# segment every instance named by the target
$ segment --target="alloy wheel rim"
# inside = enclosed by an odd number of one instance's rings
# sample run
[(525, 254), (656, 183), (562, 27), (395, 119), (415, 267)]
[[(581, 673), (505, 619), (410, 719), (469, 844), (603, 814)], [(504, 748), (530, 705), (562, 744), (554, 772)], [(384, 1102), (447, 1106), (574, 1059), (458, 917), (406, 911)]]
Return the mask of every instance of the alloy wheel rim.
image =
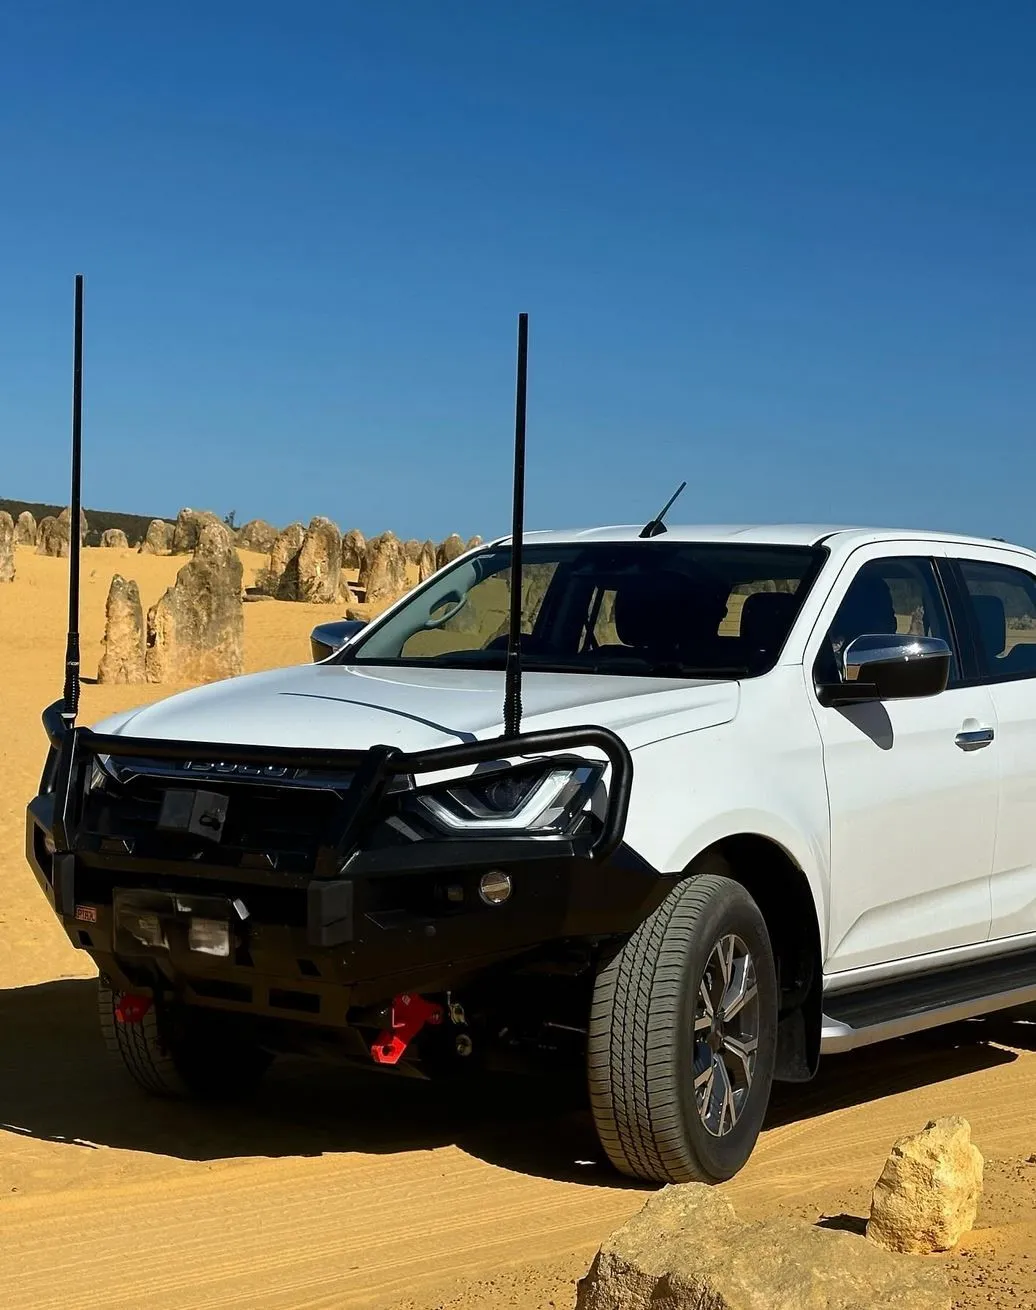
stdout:
[(727, 934), (717, 941), (710, 952), (698, 986), (695, 1002), (693, 1037), (693, 1089), (699, 1117), (706, 1131), (714, 1137), (723, 1138), (736, 1126), (749, 1097), (754, 1077), (760, 1022), (757, 970), (750, 950), (737, 934)]

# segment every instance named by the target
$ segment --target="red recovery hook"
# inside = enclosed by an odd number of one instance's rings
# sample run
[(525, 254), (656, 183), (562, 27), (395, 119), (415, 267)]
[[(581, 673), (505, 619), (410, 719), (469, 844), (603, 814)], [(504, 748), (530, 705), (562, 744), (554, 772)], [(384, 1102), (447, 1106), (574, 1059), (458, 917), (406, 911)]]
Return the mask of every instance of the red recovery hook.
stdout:
[(393, 998), (390, 1011), (390, 1027), (381, 1031), (371, 1048), (372, 1059), (377, 1063), (395, 1065), (405, 1052), (410, 1042), (418, 1035), (425, 1025), (440, 1025), (443, 1019), (442, 1005), (425, 1000), (421, 995), (405, 993)]
[(116, 1020), (123, 1024), (136, 1024), (141, 1022), (152, 1006), (152, 999), (148, 997), (130, 993), (123, 993), (117, 1000), (114, 1011)]

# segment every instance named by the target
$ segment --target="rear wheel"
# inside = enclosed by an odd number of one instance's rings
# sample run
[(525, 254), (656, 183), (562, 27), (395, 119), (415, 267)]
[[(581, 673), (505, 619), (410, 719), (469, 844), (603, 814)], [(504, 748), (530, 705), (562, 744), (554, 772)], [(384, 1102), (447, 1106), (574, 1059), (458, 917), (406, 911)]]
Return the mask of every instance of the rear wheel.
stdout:
[(116, 1013), (122, 995), (101, 980), (98, 996), (101, 1029), (109, 1053), (118, 1059), (137, 1084), (149, 1094), (173, 1099), (236, 1099), (253, 1091), (274, 1058), (254, 1042), (231, 1017), (183, 1007), (161, 1013), (154, 1005), (136, 1022), (121, 1022)]
[(748, 892), (728, 875), (726, 863), (712, 858), (706, 868), (679, 885), (600, 972), (596, 982), (589, 1029), (588, 1066), (591, 1102), (598, 1135), (611, 1162), (624, 1174), (657, 1182), (721, 1181), (734, 1175), (747, 1161), (758, 1137), (769, 1099), (776, 1048), (777, 988), (772, 951), (764, 919)]

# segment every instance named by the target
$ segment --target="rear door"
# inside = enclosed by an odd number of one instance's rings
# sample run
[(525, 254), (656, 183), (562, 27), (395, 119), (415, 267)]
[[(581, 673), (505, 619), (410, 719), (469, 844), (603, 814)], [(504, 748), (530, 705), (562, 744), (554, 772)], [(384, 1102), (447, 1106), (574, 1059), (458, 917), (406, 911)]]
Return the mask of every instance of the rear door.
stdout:
[(955, 652), (949, 687), (938, 696), (826, 708), (811, 696), (822, 739), (831, 813), (830, 883), (826, 973), (837, 973), (985, 942), (990, 926), (990, 885), (998, 794), (994, 709), (988, 687), (963, 683), (956, 637), (931, 547), (918, 543), (886, 543), (857, 550), (842, 570), (806, 650), (806, 676), (833, 681), (840, 651), (848, 641), (865, 633), (917, 632), (944, 638)]
[(974, 682), (992, 696), (997, 720), (997, 750), (1001, 767), (1000, 801), (991, 882), (992, 920), (990, 938), (1005, 939), (1036, 932), (1036, 560), (1021, 553), (974, 547), (954, 560), (974, 643)]

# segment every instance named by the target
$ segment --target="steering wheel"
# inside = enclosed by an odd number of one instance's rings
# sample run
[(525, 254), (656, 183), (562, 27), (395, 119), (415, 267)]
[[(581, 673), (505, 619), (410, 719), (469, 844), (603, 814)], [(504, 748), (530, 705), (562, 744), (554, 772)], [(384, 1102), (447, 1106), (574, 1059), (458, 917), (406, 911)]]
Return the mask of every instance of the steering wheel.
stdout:
[(467, 596), (459, 597), (459, 593), (453, 592), (444, 597), (444, 601), (458, 596), (457, 603), (447, 610), (443, 615), (433, 618), (430, 615), (423, 625), (423, 630), (429, 630), (441, 628), (464, 609), (467, 603)]

